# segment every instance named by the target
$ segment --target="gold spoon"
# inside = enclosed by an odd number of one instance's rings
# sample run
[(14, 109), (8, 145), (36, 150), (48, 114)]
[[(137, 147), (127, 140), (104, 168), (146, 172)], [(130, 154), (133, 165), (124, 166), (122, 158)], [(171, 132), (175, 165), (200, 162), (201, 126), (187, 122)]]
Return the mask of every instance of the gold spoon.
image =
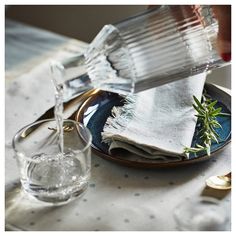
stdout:
[(227, 190), (231, 189), (231, 172), (225, 175), (217, 176), (213, 176), (209, 177), (206, 181), (206, 185), (211, 188), (221, 190)]

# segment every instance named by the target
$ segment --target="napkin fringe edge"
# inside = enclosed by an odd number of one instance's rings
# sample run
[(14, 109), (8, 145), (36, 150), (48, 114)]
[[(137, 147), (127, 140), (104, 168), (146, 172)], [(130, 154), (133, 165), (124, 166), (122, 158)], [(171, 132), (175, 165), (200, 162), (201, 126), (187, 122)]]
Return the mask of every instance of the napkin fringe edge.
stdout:
[(129, 95), (124, 98), (124, 105), (122, 106), (114, 106), (111, 111), (111, 116), (109, 116), (104, 126), (103, 131), (101, 134), (103, 143), (111, 144), (112, 140), (112, 135), (119, 133), (120, 134), (127, 126), (129, 122), (135, 115), (136, 95)]

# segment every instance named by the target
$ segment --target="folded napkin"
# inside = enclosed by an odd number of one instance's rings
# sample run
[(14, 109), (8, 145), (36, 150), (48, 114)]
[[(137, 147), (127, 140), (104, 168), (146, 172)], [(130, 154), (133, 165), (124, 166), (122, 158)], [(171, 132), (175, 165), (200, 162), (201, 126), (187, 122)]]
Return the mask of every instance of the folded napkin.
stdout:
[(197, 120), (194, 115), (195, 111), (192, 106), (193, 102), (193, 95), (200, 99), (202, 95), (206, 74), (197, 75), (168, 84), (133, 95), (126, 96), (124, 106), (120, 107), (113, 107), (112, 114), (107, 120), (102, 135), (103, 141), (109, 144), (109, 152), (113, 153), (121, 149), (127, 151), (122, 153), (123, 157), (134, 154), (145, 158), (156, 159), (161, 161), (180, 160), (187, 157), (183, 151), (184, 147), (190, 147), (194, 133)]

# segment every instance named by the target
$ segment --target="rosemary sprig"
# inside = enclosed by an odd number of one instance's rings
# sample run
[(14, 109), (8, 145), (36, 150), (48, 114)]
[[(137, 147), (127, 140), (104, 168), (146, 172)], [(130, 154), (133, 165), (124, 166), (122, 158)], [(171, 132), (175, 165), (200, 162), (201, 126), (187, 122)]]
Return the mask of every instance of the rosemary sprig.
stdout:
[(212, 101), (211, 99), (207, 99), (203, 94), (203, 99), (202, 104), (194, 95), (193, 97), (195, 104), (193, 104), (193, 106), (197, 113), (195, 116), (198, 118), (198, 122), (200, 123), (200, 129), (198, 134), (200, 137), (201, 143), (195, 145), (197, 146), (193, 147), (185, 147), (184, 149), (184, 153), (188, 154), (193, 153), (197, 153), (201, 151), (206, 151), (207, 155), (210, 155), (210, 150), (212, 142), (219, 142), (219, 136), (215, 130), (217, 128), (222, 128), (222, 127), (219, 123), (216, 118), (220, 116), (229, 116), (230, 114), (225, 113), (221, 113), (222, 108), (220, 107), (217, 108), (213, 107), (217, 104), (218, 100)]

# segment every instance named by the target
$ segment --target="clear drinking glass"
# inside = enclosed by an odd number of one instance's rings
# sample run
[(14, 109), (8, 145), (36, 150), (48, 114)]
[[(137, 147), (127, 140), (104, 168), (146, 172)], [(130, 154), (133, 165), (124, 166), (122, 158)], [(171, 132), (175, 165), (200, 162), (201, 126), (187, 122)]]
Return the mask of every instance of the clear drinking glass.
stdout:
[(197, 197), (185, 201), (180, 204), (175, 208), (174, 213), (174, 218), (176, 221), (178, 229), (182, 231), (226, 231), (230, 230), (230, 224), (229, 219), (230, 213), (225, 205), (215, 198), (211, 197)]
[(64, 81), (66, 81), (66, 86), (72, 91), (70, 95), (88, 86), (123, 94), (127, 94), (131, 92), (137, 92), (191, 76), (229, 64), (223, 61), (218, 54), (217, 49), (217, 43), (218, 23), (214, 16), (211, 7), (207, 5), (195, 6), (197, 5), (165, 5), (147, 10), (139, 14), (112, 25), (105, 25), (88, 47), (84, 54), (77, 57), (66, 59), (58, 64), (54, 64), (53, 71), (57, 71), (61, 72)]
[(90, 147), (92, 138), (89, 130), (81, 124), (72, 120), (64, 120), (63, 125), (63, 141), (64, 149), (63, 153), (60, 152), (59, 141), (59, 134), (56, 128), (57, 127), (55, 119), (49, 119), (47, 120), (42, 120), (28, 125), (20, 130), (13, 138), (13, 146), (16, 156), (20, 172), (20, 178), (22, 186), (25, 191), (39, 200), (50, 203), (57, 204), (61, 204), (66, 203), (79, 196), (86, 190), (90, 176), (91, 162), (91, 152)]

